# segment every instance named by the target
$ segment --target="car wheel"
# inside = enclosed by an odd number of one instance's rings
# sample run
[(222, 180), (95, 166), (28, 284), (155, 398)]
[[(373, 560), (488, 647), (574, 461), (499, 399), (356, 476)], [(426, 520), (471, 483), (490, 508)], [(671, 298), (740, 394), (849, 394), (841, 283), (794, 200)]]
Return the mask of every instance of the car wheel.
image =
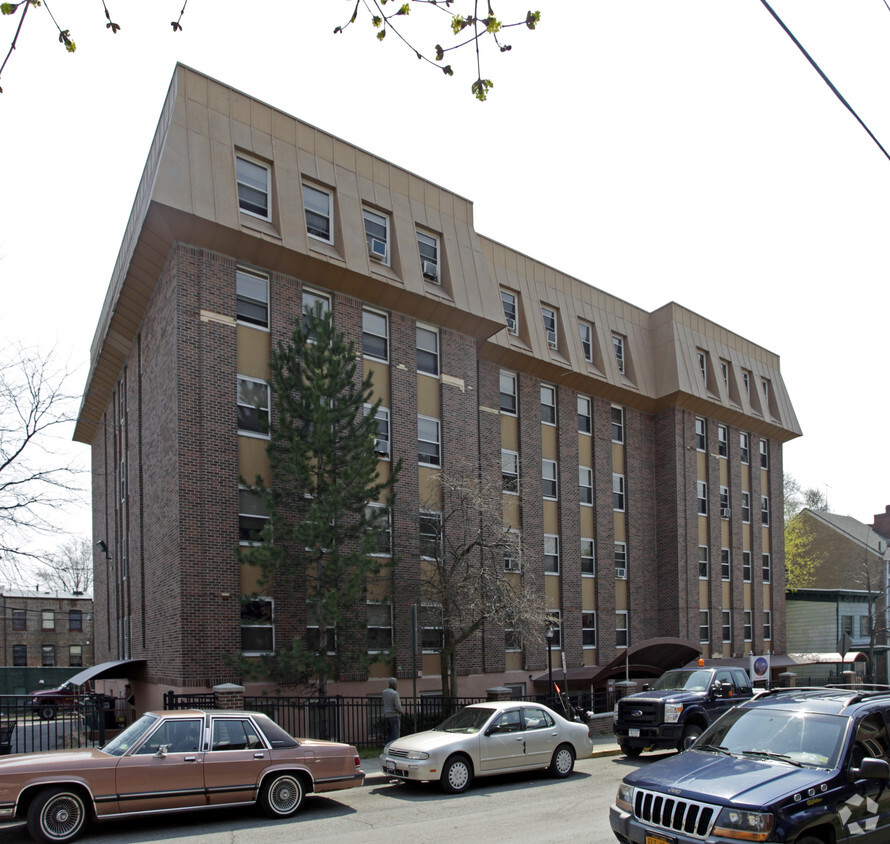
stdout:
[(677, 747), (678, 751), (682, 752), (688, 749), (703, 732), (700, 726), (693, 724), (691, 724), (686, 726), (683, 732), (682, 737)]
[(463, 756), (454, 756), (447, 761), (443, 769), (440, 781), (441, 789), (447, 793), (460, 793), (464, 791), (470, 786), (473, 776), (470, 760)]
[(57, 709), (55, 705), (49, 704), (44, 704), (39, 706), (38, 713), (40, 718), (47, 721), (52, 720), (56, 717)]
[(620, 745), (620, 749), (624, 755), (630, 758), (635, 758), (641, 755), (642, 751), (641, 747), (632, 746), (624, 744)]
[(571, 746), (567, 744), (562, 744), (557, 747), (554, 753), (549, 766), (549, 772), (553, 777), (560, 778), (564, 778), (570, 775), (573, 771), (575, 759), (575, 754)]
[(82, 795), (74, 791), (58, 788), (50, 788), (39, 792), (28, 808), (27, 819), (27, 827), (30, 834), (35, 840), (43, 842), (65, 842), (73, 840), (82, 830), (88, 819), (88, 811)]
[(275, 818), (284, 818), (289, 817), (298, 811), (303, 801), (304, 795), (304, 787), (299, 777), (289, 774), (271, 776), (265, 780), (261, 789), (259, 800), (262, 810), (269, 816)]

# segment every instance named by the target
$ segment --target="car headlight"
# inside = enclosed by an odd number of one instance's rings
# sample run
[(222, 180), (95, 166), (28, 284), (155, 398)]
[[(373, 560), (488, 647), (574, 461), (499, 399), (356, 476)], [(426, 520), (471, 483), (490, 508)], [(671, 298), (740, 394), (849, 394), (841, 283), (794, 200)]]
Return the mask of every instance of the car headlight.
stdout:
[(408, 751), (406, 758), (410, 760), (424, 760), (429, 758), (429, 754), (425, 752), (419, 751)]
[(619, 784), (615, 802), (617, 807), (627, 812), (632, 813), (633, 809), (634, 787), (623, 782)]
[(728, 838), (752, 841), (765, 841), (772, 830), (774, 822), (774, 816), (770, 813), (763, 813), (730, 807), (726, 807), (720, 812), (713, 830), (715, 836), (721, 835)]
[(675, 704), (667, 703), (665, 706), (665, 723), (676, 723), (683, 709), (683, 704)]

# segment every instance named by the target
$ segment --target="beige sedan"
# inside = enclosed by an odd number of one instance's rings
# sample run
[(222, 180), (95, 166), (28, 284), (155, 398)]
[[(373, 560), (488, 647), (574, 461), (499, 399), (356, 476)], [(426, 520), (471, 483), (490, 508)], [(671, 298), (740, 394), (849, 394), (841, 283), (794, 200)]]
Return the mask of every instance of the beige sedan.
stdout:
[(593, 750), (588, 725), (568, 720), (547, 707), (537, 703), (513, 701), (500, 701), (471, 705), (457, 712), (434, 729), (405, 736), (390, 743), (384, 750), (382, 760), (384, 772), (394, 778), (416, 781), (438, 781), (442, 789), (449, 793), (462, 792), (469, 787), (474, 777), (539, 768), (548, 770), (555, 777), (567, 777), (573, 771), (575, 758), (589, 756)]
[(286, 818), (300, 810), (305, 793), (333, 791), (361, 785), (365, 776), (355, 747), (340, 743), (294, 738), (263, 713), (191, 710), (147, 713), (103, 747), (6, 756), (0, 758), (0, 820), (26, 819), (31, 837), (40, 842), (68, 842), (77, 836), (89, 821), (216, 807), (258, 804), (270, 818)]

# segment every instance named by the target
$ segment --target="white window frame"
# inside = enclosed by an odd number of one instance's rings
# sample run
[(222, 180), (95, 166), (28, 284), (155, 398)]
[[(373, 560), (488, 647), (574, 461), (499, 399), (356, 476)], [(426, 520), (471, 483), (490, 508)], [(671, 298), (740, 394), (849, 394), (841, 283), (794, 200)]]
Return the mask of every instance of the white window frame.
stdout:
[[(623, 406), (612, 404), (610, 414), (611, 438), (611, 442), (622, 444), (625, 442), (625, 422), (626, 418), (625, 409)], [(616, 410), (618, 415), (618, 419), (616, 422)]]
[(593, 507), (593, 471), (591, 467), (579, 465), (578, 469), (579, 479), (579, 494), (581, 506)]
[(696, 450), (700, 452), (705, 452), (707, 448), (707, 424), (705, 419), (701, 417), (695, 417), (695, 432)]
[[(426, 509), (421, 509), (419, 513), (418, 520), (419, 554), (421, 559), (432, 560), (440, 559), (443, 555), (442, 516), (442, 512)], [(431, 556), (423, 553), (425, 546), (423, 536), (431, 537), (436, 546), (436, 556)], [(429, 531), (424, 532), (422, 529), (424, 521), (434, 524), (434, 529), (432, 533)], [(430, 543), (429, 538), (425, 542)]]
[(617, 366), (619, 373), (624, 374), (626, 369), (625, 345), (625, 341), (623, 336), (613, 333), (612, 336), (613, 349), (615, 354)]
[(545, 575), (559, 575), (561, 571), (560, 558), (560, 547), (559, 534), (543, 534), (543, 566)]
[(751, 610), (743, 610), (743, 640), (746, 642), (751, 642), (753, 637), (753, 614)]
[[(541, 406), (541, 423), (550, 426), (556, 426), (557, 422), (557, 394), (555, 386), (547, 384), (540, 384)], [(547, 412), (547, 416), (552, 416), (552, 421), (544, 418), (546, 408)], [(548, 393), (551, 400), (545, 400), (545, 393)]]
[(721, 550), (721, 580), (726, 582), (731, 580), (732, 570), (732, 558), (731, 549), (724, 546)]
[[(373, 261), (389, 267), (391, 259), (391, 250), (390, 246), (391, 234), (391, 223), (389, 215), (383, 212), (364, 206), (362, 207), (363, 223), (369, 258)], [(382, 226), (384, 230), (382, 240), (379, 233), (368, 232), (368, 224), (375, 226)], [(382, 255), (372, 248), (372, 241), (379, 241), (383, 243), (384, 251)]]
[(579, 321), (579, 332), (584, 359), (589, 363), (593, 363), (593, 330), (592, 325), (586, 322)]
[(732, 619), (730, 610), (721, 610), (721, 627), (722, 643), (732, 643)]
[(697, 358), (700, 371), (702, 377), (703, 385), (706, 389), (708, 388), (707, 375), (707, 361), (708, 355), (704, 350), (698, 349), (697, 352)]
[[(257, 420), (259, 423), (260, 414), (265, 413), (267, 424), (270, 420), (271, 394), (269, 384), (264, 380), (238, 374), (236, 395), (237, 407), (247, 409), (252, 413), (257, 415)], [(265, 405), (259, 404), (259, 412), (256, 404), (247, 404), (242, 401), (242, 393), (241, 386), (242, 382), (263, 386), (266, 398)], [(238, 435), (262, 439), (270, 439), (270, 433), (242, 427), (238, 419)]]
[[(388, 550), (378, 550), (371, 552), (371, 556), (378, 557), (388, 558), (392, 557), (392, 522), (391, 512), (387, 514), (386, 522), (386, 526), (382, 531), (378, 529), (374, 531), (375, 535), (384, 534), (387, 538), (386, 546)], [(370, 502), (366, 505), (366, 511), (371, 510), (384, 510), (386, 505), (378, 502)]]
[(739, 438), (740, 458), (740, 463), (744, 465), (748, 465), (750, 461), (750, 439), (748, 433), (744, 432), (740, 432)]
[[(333, 195), (331, 191), (316, 185), (302, 182), (302, 195), (307, 236), (312, 239), (332, 245), (334, 241), (334, 206)], [(320, 209), (310, 208), (307, 198), (307, 191), (313, 191), (327, 198), (327, 214), (323, 213)], [(311, 213), (327, 221), (328, 237), (310, 230), (309, 214)], [(319, 230), (317, 226), (312, 228)]]
[(728, 429), (726, 425), (718, 424), (717, 429), (718, 452), (718, 456), (722, 458), (728, 458)]
[(710, 614), (708, 609), (699, 609), (699, 640), (700, 644), (704, 644), (710, 642)]
[(730, 503), (730, 495), (729, 488), (725, 486), (720, 486), (720, 515), (722, 519), (729, 519), (731, 514)]
[(771, 555), (768, 553), (762, 553), (762, 561), (761, 568), (762, 582), (766, 584), (771, 582)]
[(629, 612), (626, 610), (616, 610), (616, 648), (626, 649), (629, 645)]
[[(256, 539), (255, 540), (242, 538), (242, 531), (241, 518), (251, 519), (263, 520), (263, 526), (257, 531), (250, 531), (256, 533), (260, 533), (270, 517), (265, 507), (265, 501), (261, 495), (244, 486), (239, 486), (238, 491), (239, 546), (258, 546), (262, 544), (262, 540)], [(252, 498), (257, 501), (259, 505), (256, 509), (266, 511), (264, 512), (252, 512), (244, 506), (248, 497)]]
[(268, 623), (256, 624), (241, 624), (241, 628), (263, 629), (267, 629), (271, 630), (271, 649), (267, 650), (241, 650), (242, 656), (260, 656), (275, 653), (275, 639), (276, 637), (275, 624), (274, 599), (266, 596), (255, 596), (249, 600), (261, 602), (268, 605), (269, 609), (268, 615), (270, 620)]
[[(236, 189), (239, 211), (244, 214), (266, 221), (271, 221), (271, 200), (272, 196), (271, 185), (271, 166), (267, 163), (243, 153), (236, 153)], [(241, 179), (238, 174), (238, 165), (240, 161), (264, 171), (265, 177), (265, 187), (261, 188), (257, 185)], [(244, 207), (241, 192), (242, 186), (246, 189), (258, 192), (265, 197), (266, 210), (264, 214)]]
[(613, 473), (613, 511), (618, 512), (625, 512), (626, 508), (626, 490), (625, 475), (618, 473)]
[(722, 378), (727, 392), (729, 391), (729, 363), (724, 360), (720, 360), (720, 366)]
[(743, 582), (749, 583), (752, 582), (753, 575), (752, 560), (752, 555), (750, 550), (742, 550), (742, 576)]
[(503, 549), (503, 568), (505, 572), (513, 572), (518, 573), (522, 571), (522, 550), (521, 535), (518, 530), (512, 529), (507, 532), (509, 537), (509, 542)]
[[(440, 340), (439, 331), (435, 328), (431, 326), (417, 323), (416, 330), (417, 372), (422, 375), (438, 379), (441, 373), (440, 352)], [(421, 369), (421, 352), (430, 357), (434, 362), (435, 372), (431, 372), (426, 369)], [(421, 332), (424, 332), (424, 337), (431, 336), (433, 339), (434, 350), (433, 351), (420, 345), (421, 339)]]
[[(422, 454), (418, 448), (418, 464), (421, 465), (439, 468), (442, 464), (441, 429), (441, 423), (439, 419), (418, 414), (418, 446), (421, 442), (434, 444), (436, 448), (436, 452), (435, 457)], [(432, 423), (435, 427), (435, 439), (431, 439), (427, 436), (421, 436), (421, 423)]]
[(501, 301), (508, 333), (518, 337), (518, 298), (514, 293), (501, 289)]
[(548, 625), (554, 634), (548, 638), (549, 646), (549, 650), (557, 649), (562, 650), (562, 631), (561, 627), (562, 613), (560, 609), (545, 609), (548, 619)]
[[(382, 405), (377, 408), (375, 416), (378, 426), (378, 431), (375, 437), (375, 450), (380, 460), (391, 460), (391, 447), (390, 410)], [(365, 403), (363, 407), (364, 415), (366, 416), (370, 415), (373, 405)], [(385, 435), (381, 435), (380, 428), (381, 421), (385, 424)]]
[(751, 519), (751, 515), (750, 492), (746, 491), (741, 491), (741, 516), (743, 524), (750, 524)]
[[(542, 495), (545, 500), (558, 500), (559, 495), (558, 472), (558, 463), (554, 460), (542, 458)], [(548, 485), (552, 485), (552, 492), (548, 492)]]
[(390, 643), (388, 647), (382, 648), (368, 648), (367, 652), (370, 654), (386, 653), (392, 649), (394, 641), (394, 631), (392, 619), (392, 604), (385, 601), (374, 601), (368, 600), (366, 603), (366, 608), (375, 607), (389, 607), (389, 624), (371, 624), (370, 612), (367, 616), (367, 621), (366, 630), (389, 630)]
[(764, 641), (771, 641), (772, 635), (771, 610), (763, 610), (763, 637)]
[(502, 483), (502, 492), (506, 494), (518, 495), (520, 478), (519, 473), (519, 452), (507, 449), (501, 449)]
[(558, 318), (556, 309), (542, 304), (541, 307), (542, 320), (545, 333), (545, 337), (548, 347), (554, 350), (558, 350)]
[(761, 469), (769, 469), (769, 444), (768, 440), (764, 438), (760, 438), (759, 442), (760, 460), (760, 465)]
[[(301, 295), (301, 311), (304, 329), (305, 330), (307, 314), (314, 309), (316, 303), (322, 304), (321, 311), (323, 314), (331, 312), (331, 299), (330, 295), (311, 288), (303, 287)], [(306, 338), (309, 342), (315, 342), (315, 338), (307, 333)]]
[(698, 545), (699, 553), (698, 558), (699, 580), (708, 580), (710, 575), (709, 547), (706, 545)]
[(578, 425), (578, 432), (583, 435), (592, 436), (592, 400), (588, 396), (578, 394), (577, 399)]
[(627, 555), (627, 543), (623, 541), (614, 541), (614, 549), (615, 575), (616, 579), (623, 580), (627, 579), (628, 564)]
[[(419, 615), (418, 622), (421, 650), (423, 654), (436, 654), (441, 653), (442, 647), (442, 639), (444, 635), (444, 624), (443, 609), (440, 604), (428, 602), (423, 602), (419, 608)], [(430, 630), (435, 630), (439, 631), (439, 643), (437, 647), (424, 646), (423, 633)], [(433, 621), (438, 621), (438, 624), (429, 623)]]
[[(236, 320), (239, 324), (267, 331), (269, 330), (269, 276), (259, 272), (239, 266), (236, 269)], [(265, 317), (261, 320), (239, 313), (242, 301), (249, 307), (262, 306), (265, 312)], [(259, 293), (262, 286), (262, 299), (253, 294)], [(245, 285), (251, 289), (245, 289)]]
[[(362, 310), (362, 350), (363, 358), (388, 363), (390, 343), (389, 334), (389, 319), (387, 313), (374, 309), (364, 307)], [(382, 338), (384, 346), (384, 352), (382, 356), (368, 351), (365, 347), (365, 336), (372, 338)], [(375, 327), (376, 330), (372, 330), (366, 322), (366, 317), (383, 320), (383, 333), (379, 333), (379, 327)]]
[[(581, 617), (582, 639), (582, 649), (587, 650), (592, 650), (597, 648), (597, 636), (596, 611), (590, 610), (582, 610)], [(592, 638), (592, 642), (587, 641)]]
[(761, 525), (764, 527), (770, 527), (770, 506), (769, 497), (761, 495)]
[(696, 481), (697, 489), (697, 511), (699, 516), (708, 516), (708, 496), (707, 481), (698, 480)]
[[(422, 276), (426, 282), (441, 285), (440, 244), (440, 240), (438, 236), (416, 229), (416, 236), (421, 264)], [(421, 239), (429, 242), (424, 244)]]
[(580, 564), (582, 577), (596, 577), (596, 568), (595, 539), (583, 536), (580, 540)]
[(751, 372), (743, 370), (742, 375), (743, 381), (743, 385), (747, 396), (750, 401), (750, 384)]
[[(500, 412), (512, 416), (516, 416), (518, 407), (517, 376), (513, 373), (504, 370), (500, 370), (499, 375), (499, 406)], [(512, 398), (512, 409), (504, 408), (504, 396)], [(508, 391), (504, 390), (505, 383), (509, 386), (511, 385), (512, 389)]]

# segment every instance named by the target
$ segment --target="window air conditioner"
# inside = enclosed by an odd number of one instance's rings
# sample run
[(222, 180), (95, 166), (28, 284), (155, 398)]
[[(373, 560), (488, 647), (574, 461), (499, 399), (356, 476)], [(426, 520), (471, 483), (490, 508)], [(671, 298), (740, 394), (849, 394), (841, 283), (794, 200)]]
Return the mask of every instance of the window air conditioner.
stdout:
[(731, 509), (728, 507), (720, 507), (720, 514), (721, 518), (729, 518), (731, 514)]
[(520, 571), (520, 565), (519, 560), (513, 559), (505, 559), (504, 562), (504, 570), (507, 571), (516, 572)]
[(422, 273), (424, 277), (432, 281), (438, 281), (438, 267), (436, 263), (428, 261), (422, 261)]
[(516, 332), (516, 322), (515, 318), (511, 317), (506, 317), (507, 328), (509, 332), (515, 334)]
[(390, 445), (388, 441), (375, 440), (375, 447), (376, 453), (382, 455), (389, 456), (390, 452)]
[(547, 341), (550, 348), (554, 349), (558, 348), (556, 331), (551, 330), (547, 330)]
[(368, 238), (368, 247), (370, 257), (378, 261), (384, 261), (386, 257), (387, 247), (384, 241), (374, 238)]

